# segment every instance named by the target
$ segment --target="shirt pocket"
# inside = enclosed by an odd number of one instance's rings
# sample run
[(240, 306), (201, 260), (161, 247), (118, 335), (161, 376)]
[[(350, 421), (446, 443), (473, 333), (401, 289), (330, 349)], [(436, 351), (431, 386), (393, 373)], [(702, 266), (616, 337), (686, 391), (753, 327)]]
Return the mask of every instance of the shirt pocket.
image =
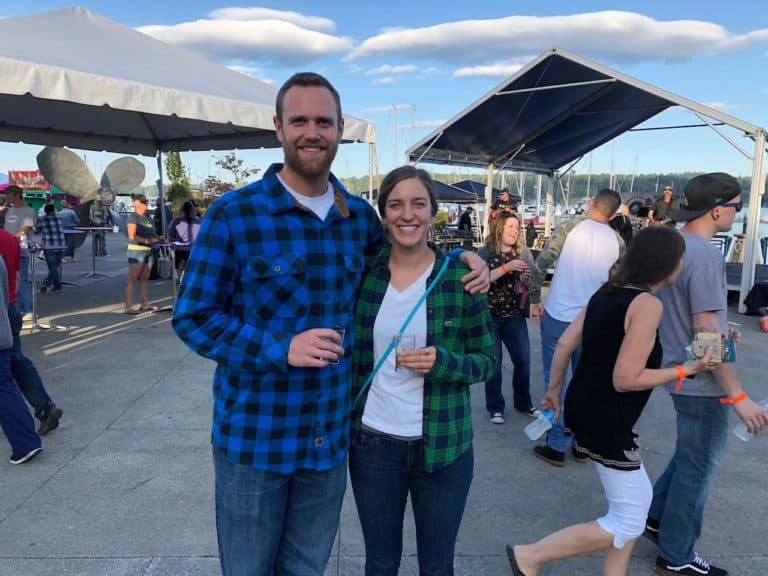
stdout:
[(343, 257), (344, 271), (345, 271), (343, 283), (339, 287), (338, 294), (342, 297), (342, 302), (346, 305), (351, 305), (353, 309), (357, 296), (357, 292), (360, 285), (365, 263), (364, 257), (360, 254), (344, 254)]
[(274, 317), (281, 318), (295, 318), (304, 316), (308, 313), (309, 296), (306, 284), (306, 261), (303, 255), (257, 256), (250, 261), (247, 270), (247, 279), (255, 286), (253, 304), (257, 315), (266, 318)]

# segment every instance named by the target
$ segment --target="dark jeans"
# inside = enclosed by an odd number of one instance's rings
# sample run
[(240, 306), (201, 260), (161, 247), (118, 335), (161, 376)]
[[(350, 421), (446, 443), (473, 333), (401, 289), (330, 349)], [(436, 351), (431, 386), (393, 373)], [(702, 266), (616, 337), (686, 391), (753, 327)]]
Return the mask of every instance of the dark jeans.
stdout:
[(44, 254), (48, 268), (47, 282), (55, 289), (61, 289), (61, 277), (60, 273), (61, 269), (62, 253), (61, 251), (57, 251), (45, 250)]
[(322, 576), (328, 562), (339, 524), (340, 511), (346, 486), (346, 464), (325, 471), (299, 470), (291, 474), (281, 474), (254, 469), (231, 461), (220, 450), (214, 449), (216, 521), (220, 562), (223, 576)]
[[(65, 234), (65, 243), (67, 248), (63, 256), (67, 256), (74, 259), (75, 253), (76, 237), (79, 235), (73, 234)], [(66, 230), (74, 230), (74, 227), (67, 227)]]
[(495, 368), (493, 377), (485, 383), (486, 408), (490, 414), (498, 412), (503, 413), (505, 409), (505, 401), (502, 391), (503, 374), (502, 369), (502, 343), (508, 352), (514, 368), (512, 377), (513, 397), (513, 405), (516, 410), (526, 412), (533, 408), (530, 392), (530, 345), (526, 319), (521, 314), (509, 317), (499, 317), (491, 314), (491, 322), (493, 330), (494, 342)]
[(369, 431), (360, 431), (354, 439), (350, 451), (350, 477), (364, 538), (366, 555), (365, 576), (397, 576), (402, 555), (403, 519), (407, 498), (410, 493), (416, 529), (418, 563), (420, 576), (452, 576), (455, 544), (473, 475), (473, 452), (471, 448), (451, 464), (432, 473), (424, 472), (424, 448), (422, 440), (408, 441)]
[(20, 393), (13, 379), (10, 369), (10, 349), (0, 350), (0, 425), (12, 448), (12, 458), (18, 458), (41, 446), (41, 441), (34, 428), (34, 422)]
[[(95, 256), (107, 256), (105, 245), (105, 230), (93, 230), (92, 233), (94, 236)], [(99, 224), (97, 225), (101, 226), (104, 224)]]
[(649, 512), (650, 517), (660, 522), (659, 547), (663, 557), (674, 564), (684, 564), (694, 560), (694, 547), (701, 534), (705, 506), (711, 479), (717, 469), (726, 444), (730, 405), (722, 405), (717, 397), (698, 397), (673, 394), (672, 398), (677, 415), (677, 440), (674, 454), (666, 469), (655, 483), (653, 500)]
[[(549, 384), (551, 364), (558, 341), (570, 324), (553, 318), (545, 309), (541, 322), (541, 338), (542, 360), (544, 380), (544, 392), (546, 393)], [(555, 422), (547, 434), (547, 445), (556, 451), (564, 452), (568, 446), (570, 439), (566, 436), (563, 423), (565, 419), (561, 416), (559, 420)], [(581, 351), (579, 347), (571, 356), (571, 374), (576, 371)], [(563, 406), (569, 380), (567, 374), (561, 393), (561, 406)]]
[(31, 360), (24, 356), (22, 351), (20, 333), (22, 325), (22, 320), (17, 304), (8, 304), (8, 315), (13, 336), (13, 344), (10, 354), (10, 364), (12, 374), (20, 391), (34, 409), (35, 417), (42, 421), (54, 405), (43, 384), (41, 377)]

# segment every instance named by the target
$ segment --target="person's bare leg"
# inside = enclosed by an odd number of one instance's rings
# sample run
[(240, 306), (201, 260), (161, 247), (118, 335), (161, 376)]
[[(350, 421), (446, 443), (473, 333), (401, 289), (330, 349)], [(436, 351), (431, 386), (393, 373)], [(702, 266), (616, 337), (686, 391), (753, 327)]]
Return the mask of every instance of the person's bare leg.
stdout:
[(537, 576), (540, 568), (546, 564), (574, 556), (594, 552), (603, 551), (612, 547), (613, 535), (603, 530), (596, 521), (571, 526), (549, 535), (530, 545), (518, 545), (514, 547), (515, 559), (525, 576)]
[(139, 277), (141, 272), (141, 265), (137, 264), (129, 264), (129, 268), (125, 291), (125, 307), (127, 311), (132, 308), (134, 284)]
[(603, 572), (603, 576), (626, 576), (631, 555), (637, 539), (634, 539), (625, 543), (624, 547), (620, 549), (611, 546), (605, 553)]
[(141, 266), (140, 286), (141, 304), (141, 308), (145, 308), (149, 307), (148, 296), (149, 277), (151, 270), (151, 265), (145, 264)]

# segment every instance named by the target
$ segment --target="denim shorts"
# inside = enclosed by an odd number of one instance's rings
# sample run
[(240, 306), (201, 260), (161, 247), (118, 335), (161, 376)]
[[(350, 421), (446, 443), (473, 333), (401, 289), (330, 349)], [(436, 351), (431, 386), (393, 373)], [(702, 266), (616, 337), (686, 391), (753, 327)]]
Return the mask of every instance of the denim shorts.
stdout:
[(153, 262), (153, 254), (152, 250), (141, 251), (137, 250), (132, 250), (128, 249), (127, 252), (128, 260), (129, 264), (144, 264), (151, 265)]

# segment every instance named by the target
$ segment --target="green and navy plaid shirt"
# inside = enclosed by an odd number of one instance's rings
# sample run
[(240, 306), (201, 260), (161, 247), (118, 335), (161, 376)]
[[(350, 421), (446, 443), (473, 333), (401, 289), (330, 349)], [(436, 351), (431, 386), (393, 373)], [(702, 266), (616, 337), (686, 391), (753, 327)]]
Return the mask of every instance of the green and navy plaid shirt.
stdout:
[(375, 253), (382, 244), (381, 224), (374, 210), (366, 201), (347, 193), (333, 175), (330, 180), (335, 192), (335, 202), (324, 220), (297, 203), (276, 177), (283, 165), (272, 165), (261, 180), (224, 196), (207, 211), (192, 249), (174, 312), (173, 326), (178, 336), (195, 352), (215, 362), (212, 441), (230, 460), (257, 469), (286, 474), (300, 469), (327, 470), (344, 463), (349, 442), (351, 370), (349, 358), (326, 368), (300, 368), (287, 365), (288, 348), (294, 336), (311, 328), (347, 327), (344, 347), (349, 351), (355, 343), (351, 330), (355, 301), (364, 269), (365, 253)]
[[(434, 346), (437, 352), (436, 363), (424, 379), (423, 438), (425, 445), (425, 472), (432, 472), (450, 464), (470, 448), (472, 440), (471, 412), (469, 387), (472, 383), (481, 382), (491, 377), (494, 368), (492, 335), (486, 295), (467, 294), (460, 279), (466, 272), (466, 268), (456, 259), (452, 259), (443, 277), (427, 298), (427, 346)], [(390, 280), (388, 262), (391, 247), (387, 246), (371, 260), (358, 297), (355, 318), (356, 343), (353, 353), (353, 398), (355, 398), (374, 367), (373, 326)], [(353, 408), (352, 419), (353, 434), (360, 429), (362, 414), (367, 396), (367, 389), (358, 405)], [(432, 281), (447, 256), (437, 251), (436, 263), (426, 285)]]

